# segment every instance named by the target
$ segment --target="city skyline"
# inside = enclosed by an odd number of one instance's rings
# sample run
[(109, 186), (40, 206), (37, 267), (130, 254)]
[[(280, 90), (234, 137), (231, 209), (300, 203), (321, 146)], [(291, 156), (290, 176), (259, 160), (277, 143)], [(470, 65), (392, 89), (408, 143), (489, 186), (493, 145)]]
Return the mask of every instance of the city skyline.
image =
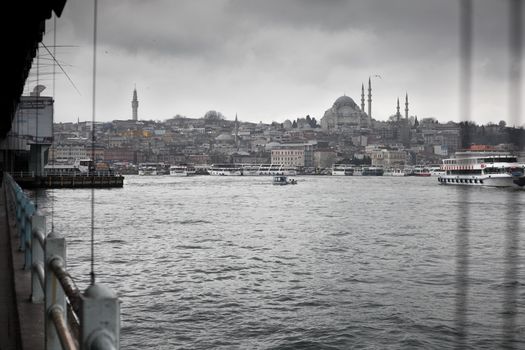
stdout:
[[(193, 118), (203, 117), (208, 110), (216, 110), (232, 121), (236, 115), (243, 121), (270, 123), (310, 116), (319, 120), (338, 96), (347, 95), (359, 105), (362, 84), (372, 79), (373, 119), (386, 120), (396, 113), (396, 98), (404, 99), (406, 92), (410, 97), (410, 116), (431, 117), (443, 122), (463, 120), (459, 115), (459, 5), (457, 1), (426, 1), (404, 0), (394, 2), (366, 1), (289, 2), (284, 3), (247, 1), (179, 2), (159, 1), (151, 3), (117, 1), (99, 4), (97, 72), (97, 122), (131, 118), (132, 92), (136, 84), (139, 103), (139, 120), (166, 120), (178, 114)], [(474, 1), (472, 120), (478, 123), (510, 121), (507, 111), (509, 90), (507, 2)], [(69, 1), (57, 26), (56, 56), (78, 89), (78, 93), (63, 74), (57, 74), (55, 96), (55, 122), (91, 120), (92, 46), (92, 3)], [(41, 63), (39, 83), (48, 86), (47, 95), (52, 93), (52, 80)], [(49, 48), (53, 45), (53, 20), (47, 22), (45, 42)], [(36, 84), (34, 77), (28, 83), (27, 90)]]

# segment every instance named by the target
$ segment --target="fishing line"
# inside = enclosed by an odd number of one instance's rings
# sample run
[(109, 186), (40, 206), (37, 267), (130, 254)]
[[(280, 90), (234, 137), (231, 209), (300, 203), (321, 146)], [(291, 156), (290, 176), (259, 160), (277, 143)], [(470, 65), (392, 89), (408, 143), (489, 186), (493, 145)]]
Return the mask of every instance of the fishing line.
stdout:
[[(36, 170), (34, 175), (37, 182), (41, 175), (40, 168), (40, 157), (41, 153), (40, 150), (38, 137), (39, 125), (39, 108), (40, 90), (39, 86), (40, 66), (40, 50), (38, 45), (37, 50), (37, 82), (36, 87), (34, 91), (36, 95), (36, 105), (35, 112), (36, 110), (35, 137), (34, 143), (35, 149), (36, 163), (35, 170)], [(38, 208), (39, 188), (35, 189), (35, 212)], [(28, 129), (29, 127), (29, 118), (28, 120)]]
[[(56, 31), (57, 19), (55, 13), (54, 17), (53, 40), (53, 58), (52, 85), (52, 89), (53, 105), (55, 101), (55, 95), (56, 73), (56, 59), (55, 61), (56, 53)], [(55, 192), (53, 186), (51, 186), (50, 194), (51, 198), (51, 232), (54, 232), (54, 210)], [(54, 140), (54, 108), (53, 111), (53, 116), (51, 124), (51, 137), (52, 141), (51, 148), (53, 148)], [(53, 167), (56, 154), (55, 153), (54, 148), (51, 160), (52, 167)], [(48, 158), (49, 156), (49, 150), (48, 152)]]

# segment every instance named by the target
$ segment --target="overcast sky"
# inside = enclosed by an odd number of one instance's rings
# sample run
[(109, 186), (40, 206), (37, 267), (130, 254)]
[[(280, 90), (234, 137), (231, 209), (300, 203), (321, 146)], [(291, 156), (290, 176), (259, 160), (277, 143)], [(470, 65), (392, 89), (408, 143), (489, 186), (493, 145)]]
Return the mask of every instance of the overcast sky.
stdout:
[[(373, 118), (384, 121), (394, 113), (397, 96), (404, 100), (405, 91), (409, 93), (410, 115), (436, 118), (441, 122), (462, 120), (459, 114), (459, 4), (457, 0), (190, 0), (99, 0), (96, 120), (131, 119), (131, 97), (136, 84), (139, 101), (139, 119), (165, 120), (178, 114), (190, 117), (201, 117), (209, 110), (217, 110), (230, 119), (259, 122), (282, 121), (308, 115), (319, 119), (338, 97), (346, 93), (360, 106), (362, 84), (372, 76), (373, 94)], [(473, 102), (472, 119), (478, 122), (508, 120), (509, 71), (508, 66), (508, 3), (504, 0), (474, 0)], [(64, 74), (57, 74), (55, 93), (55, 122), (91, 120), (93, 36), (93, 1), (68, 0), (63, 13), (57, 22), (57, 43), (56, 56), (81, 93), (75, 90)], [(48, 86), (47, 95), (53, 93), (49, 55), (42, 51), (39, 82)], [(53, 20), (48, 20), (44, 44), (53, 46)], [(28, 84), (35, 85), (36, 60)]]

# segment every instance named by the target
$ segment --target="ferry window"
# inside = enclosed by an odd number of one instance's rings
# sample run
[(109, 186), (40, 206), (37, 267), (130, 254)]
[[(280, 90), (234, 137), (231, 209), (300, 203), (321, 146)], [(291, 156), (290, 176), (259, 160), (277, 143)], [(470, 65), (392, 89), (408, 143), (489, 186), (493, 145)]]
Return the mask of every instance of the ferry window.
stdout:
[(480, 179), (479, 182), (480, 180), (480, 184), (483, 184), (483, 180)]

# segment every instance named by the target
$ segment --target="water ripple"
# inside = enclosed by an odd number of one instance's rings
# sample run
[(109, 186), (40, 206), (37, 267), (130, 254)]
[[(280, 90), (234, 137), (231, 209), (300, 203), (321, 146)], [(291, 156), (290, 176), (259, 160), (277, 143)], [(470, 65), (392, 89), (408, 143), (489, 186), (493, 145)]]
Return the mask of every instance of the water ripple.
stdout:
[[(525, 271), (524, 230), (516, 231), (515, 270), (509, 270), (509, 257), (505, 260), (509, 240), (505, 235), (507, 201), (512, 195), (519, 224), (523, 223), (524, 194), (474, 188), (467, 204), (458, 189), (438, 186), (435, 179), (303, 177), (298, 186), (272, 186), (270, 178), (197, 177), (189, 178), (127, 176), (124, 188), (119, 190), (96, 190), (96, 262), (97, 280), (112, 287), (122, 299), (121, 347), (128, 349), (454, 349), (463, 330), (456, 324), (457, 269), (456, 260), (458, 208), (469, 204), (471, 232), (468, 251), (469, 273), (462, 281), (469, 283), (466, 349), (502, 349), (505, 322), (513, 319), (515, 348), (525, 348)], [(82, 290), (89, 284), (90, 252), (90, 190), (54, 190), (54, 227), (66, 235), (68, 246), (68, 268)], [(43, 192), (39, 200), (40, 209), (51, 210), (46, 196), (51, 192)], [(509, 296), (514, 296), (514, 303), (507, 303)]]

